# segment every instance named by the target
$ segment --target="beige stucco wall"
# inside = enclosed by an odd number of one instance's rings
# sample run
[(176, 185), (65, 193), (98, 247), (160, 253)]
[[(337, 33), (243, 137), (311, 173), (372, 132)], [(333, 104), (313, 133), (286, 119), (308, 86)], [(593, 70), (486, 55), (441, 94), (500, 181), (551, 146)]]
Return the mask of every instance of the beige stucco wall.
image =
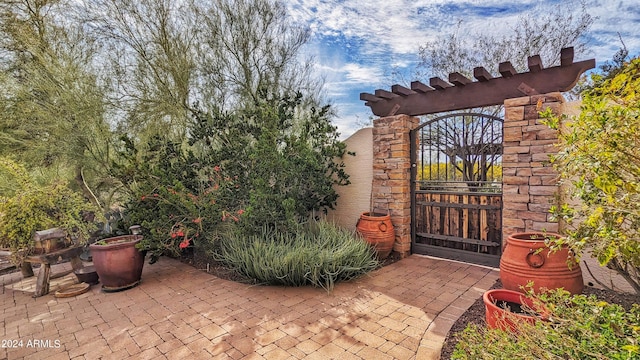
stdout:
[(373, 141), (372, 128), (364, 128), (359, 130), (350, 137), (344, 141), (347, 146), (347, 150), (351, 152), (355, 152), (356, 156), (345, 155), (344, 160), (351, 184), (346, 186), (335, 186), (340, 197), (335, 210), (329, 210), (327, 217), (330, 221), (334, 221), (339, 226), (347, 229), (354, 230), (358, 219), (361, 213), (368, 211), (370, 202), (373, 172)]

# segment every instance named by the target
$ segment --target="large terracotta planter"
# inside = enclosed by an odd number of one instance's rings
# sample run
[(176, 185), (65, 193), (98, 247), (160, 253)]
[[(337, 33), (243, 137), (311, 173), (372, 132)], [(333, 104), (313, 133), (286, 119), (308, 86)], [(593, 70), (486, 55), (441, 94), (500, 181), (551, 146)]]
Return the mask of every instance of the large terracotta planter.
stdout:
[(563, 288), (572, 294), (580, 294), (584, 287), (582, 274), (580, 266), (575, 260), (569, 249), (565, 247), (552, 253), (545, 243), (545, 238), (561, 237), (557, 234), (547, 233), (516, 233), (508, 236), (500, 261), (500, 277), (504, 288), (516, 291), (522, 291), (521, 286), (526, 286), (528, 282), (533, 281), (533, 289), (536, 293), (545, 288), (550, 289)]
[(485, 305), (486, 321), (488, 328), (514, 332), (518, 322), (526, 322), (533, 324), (539, 317), (533, 315), (524, 311), (525, 308), (533, 309), (534, 305), (532, 300), (526, 297), (520, 292), (504, 289), (495, 289), (484, 292), (483, 296), (483, 301)]
[(90, 245), (90, 249), (93, 260), (94, 266), (101, 282), (103, 291), (116, 291), (128, 289), (137, 286), (141, 280), (141, 276), (144, 263), (145, 252), (139, 250), (134, 246), (144, 238), (140, 235), (125, 235), (105, 239)]
[(395, 231), (389, 214), (374, 213), (366, 212), (361, 214), (356, 226), (357, 230), (360, 234), (375, 250), (379, 259), (386, 259), (392, 250), (395, 239)]

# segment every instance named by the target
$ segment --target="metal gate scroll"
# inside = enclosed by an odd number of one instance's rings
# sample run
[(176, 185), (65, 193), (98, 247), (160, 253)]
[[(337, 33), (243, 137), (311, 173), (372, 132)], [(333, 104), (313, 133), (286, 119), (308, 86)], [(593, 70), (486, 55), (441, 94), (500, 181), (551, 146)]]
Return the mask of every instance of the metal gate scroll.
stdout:
[(414, 253), (423, 254), (498, 267), (502, 245), (502, 139), (503, 119), (492, 115), (476, 113), (456, 113), (435, 118), (426, 122), (411, 132), (412, 156), (412, 248)]

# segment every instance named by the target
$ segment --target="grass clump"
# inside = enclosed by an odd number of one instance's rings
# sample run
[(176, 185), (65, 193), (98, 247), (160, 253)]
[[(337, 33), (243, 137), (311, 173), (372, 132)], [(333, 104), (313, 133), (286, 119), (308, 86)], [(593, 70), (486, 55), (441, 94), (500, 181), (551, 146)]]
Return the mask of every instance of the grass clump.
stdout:
[(517, 323), (515, 331), (509, 332), (471, 324), (462, 332), (457, 335), (459, 340), (451, 359), (609, 359), (640, 359), (640, 306), (634, 304), (628, 312), (622, 306), (601, 301), (594, 296), (577, 295), (572, 296), (566, 291), (559, 289), (545, 294), (533, 295), (534, 302), (544, 307), (546, 321), (538, 321), (533, 325), (525, 322)]
[(272, 285), (298, 286), (311, 285), (331, 291), (337, 282), (354, 279), (378, 267), (379, 263), (369, 245), (353, 233), (325, 221), (318, 221), (302, 226), (297, 233), (282, 233), (264, 229), (256, 235), (244, 236), (238, 233), (232, 233), (220, 239), (218, 248), (213, 255), (218, 260), (237, 273), (260, 283)]

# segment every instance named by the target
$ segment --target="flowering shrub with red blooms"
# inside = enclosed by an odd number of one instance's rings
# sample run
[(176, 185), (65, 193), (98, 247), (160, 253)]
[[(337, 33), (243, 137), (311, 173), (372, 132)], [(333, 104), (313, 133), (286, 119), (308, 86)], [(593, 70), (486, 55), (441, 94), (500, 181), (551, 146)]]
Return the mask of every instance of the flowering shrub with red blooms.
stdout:
[(144, 183), (140, 190), (140, 195), (130, 201), (127, 205), (127, 213), (130, 222), (140, 224), (145, 235), (139, 246), (151, 254), (150, 263), (156, 262), (160, 255), (179, 256), (183, 250), (193, 245), (197, 241), (214, 233), (220, 224), (226, 221), (238, 222), (245, 210), (228, 208), (233, 201), (234, 192), (237, 188), (231, 178), (224, 176), (222, 170), (218, 165), (208, 170), (200, 169), (200, 175), (206, 174), (205, 180), (200, 180), (195, 191), (189, 189), (177, 180), (171, 185), (156, 183), (149, 181)]

